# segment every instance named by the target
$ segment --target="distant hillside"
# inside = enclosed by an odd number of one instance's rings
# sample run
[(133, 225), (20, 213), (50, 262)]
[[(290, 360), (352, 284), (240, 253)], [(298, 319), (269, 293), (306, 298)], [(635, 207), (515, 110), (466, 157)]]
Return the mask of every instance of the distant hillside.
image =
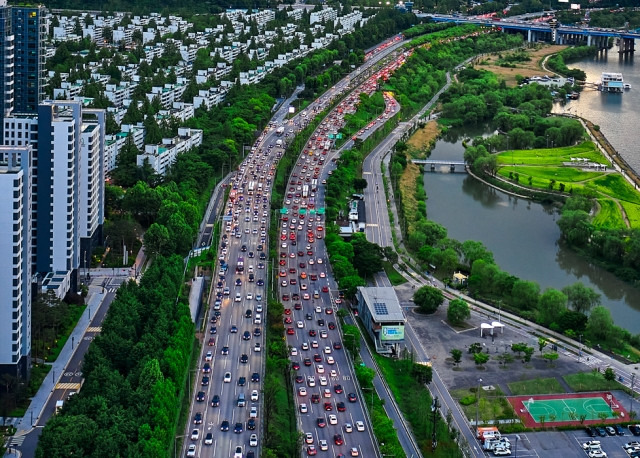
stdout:
[(54, 9), (58, 8), (65, 9), (91, 10), (111, 12), (112, 11), (128, 11), (136, 13), (161, 12), (164, 11), (178, 12), (182, 11), (190, 13), (206, 12), (215, 13), (230, 7), (235, 8), (266, 8), (271, 4), (266, 0), (207, 0), (203, 1), (195, 0), (44, 0), (43, 3), (48, 7)]

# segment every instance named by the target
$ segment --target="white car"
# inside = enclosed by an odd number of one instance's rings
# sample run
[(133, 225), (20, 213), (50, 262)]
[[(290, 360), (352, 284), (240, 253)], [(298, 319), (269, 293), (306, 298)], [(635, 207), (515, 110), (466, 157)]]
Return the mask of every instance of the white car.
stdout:
[(224, 383), (230, 383), (231, 381), (231, 374), (230, 372), (226, 372), (224, 375), (223, 380)]
[(317, 340), (316, 342), (315, 340), (311, 342), (311, 347), (314, 348), (318, 348), (318, 345), (319, 347)]
[(510, 449), (503, 447), (495, 447), (493, 450), (494, 457), (495, 456), (507, 456), (511, 455), (511, 453)]
[(314, 440), (312, 433), (305, 433), (305, 440), (306, 444), (313, 444)]
[(365, 431), (365, 429), (364, 422), (359, 420), (360, 421), (356, 421), (355, 423), (357, 431), (361, 432)]
[(252, 447), (257, 447), (258, 443), (258, 441), (257, 434), (251, 434), (249, 441), (249, 446)]
[(316, 306), (315, 308), (315, 312), (318, 313), (322, 313), (322, 309), (321, 306)]
[(301, 387), (299, 387), (299, 393), (298, 391), (299, 396), (306, 396), (307, 394), (307, 389), (303, 386)]
[(330, 370), (330, 376), (333, 377), (337, 377), (338, 375), (336, 370), (335, 369), (331, 369), (333, 370)]
[(304, 325), (303, 321), (297, 321), (296, 325), (297, 325), (298, 328), (303, 328), (304, 326)]
[(329, 424), (333, 425), (337, 425), (338, 422), (337, 417), (336, 415), (332, 414), (330, 415), (329, 416)]
[(298, 351), (297, 348), (293, 347), (291, 350), (291, 356), (296, 356), (298, 355)]
[(254, 346), (254, 352), (261, 352), (261, 344), (258, 342), (256, 342)]
[(234, 458), (243, 458), (243, 451), (242, 446), (237, 446), (234, 453)]
[(256, 406), (252, 406), (250, 410), (250, 413), (249, 418), (257, 418), (258, 415), (257, 408)]
[(192, 432), (190, 437), (192, 441), (196, 441), (198, 440), (200, 436), (200, 432), (199, 429), (194, 429)]
[(307, 342), (303, 342), (301, 345), (301, 349), (304, 350), (309, 350), (309, 344)]
[(328, 449), (328, 445), (326, 440), (325, 439), (321, 439), (320, 441), (319, 439), (319, 447), (321, 451), (327, 451)]
[(246, 298), (248, 300), (253, 300), (253, 293), (247, 293)]
[(327, 359), (327, 364), (332, 365), (336, 362), (335, 361), (333, 357), (332, 356), (328, 356)]
[(251, 393), (251, 401), (255, 401), (254, 402), (259, 400), (259, 392), (257, 390), (253, 390)]
[(352, 423), (345, 423), (344, 428), (345, 432), (347, 433), (351, 433), (353, 432), (353, 428), (351, 424)]
[(607, 454), (604, 451), (600, 450), (593, 450), (588, 453), (589, 458), (607, 458)]
[(187, 457), (195, 457), (196, 455), (196, 445), (194, 444), (190, 444), (188, 448), (187, 455)]
[(322, 264), (323, 262), (322, 258), (317, 258), (316, 262), (318, 263), (316, 264)]
[(206, 354), (205, 359), (205, 361), (209, 362), (212, 361), (213, 356), (212, 351), (208, 351)]
[(319, 379), (319, 384), (322, 386), (326, 386), (327, 384), (327, 378), (324, 376), (320, 376)]
[(308, 412), (308, 408), (306, 403), (301, 403), (299, 407), (300, 413), (306, 413)]
[(330, 346), (325, 346), (324, 349), (324, 353), (327, 354), (331, 354), (332, 352), (332, 350)]
[(307, 379), (308, 386), (311, 387), (315, 387), (316, 385), (315, 377), (313, 376), (309, 376)]
[(325, 371), (324, 366), (322, 365), (317, 365), (317, 372), (321, 374), (323, 374)]

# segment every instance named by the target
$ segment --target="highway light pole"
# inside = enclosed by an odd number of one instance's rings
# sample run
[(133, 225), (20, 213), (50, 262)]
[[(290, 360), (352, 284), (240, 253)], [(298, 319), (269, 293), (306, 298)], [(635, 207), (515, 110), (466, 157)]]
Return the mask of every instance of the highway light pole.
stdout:
[(482, 379), (480, 377), (477, 382), (476, 401), (476, 437), (478, 437), (479, 419), (479, 409), (480, 389), (480, 384), (482, 383)]

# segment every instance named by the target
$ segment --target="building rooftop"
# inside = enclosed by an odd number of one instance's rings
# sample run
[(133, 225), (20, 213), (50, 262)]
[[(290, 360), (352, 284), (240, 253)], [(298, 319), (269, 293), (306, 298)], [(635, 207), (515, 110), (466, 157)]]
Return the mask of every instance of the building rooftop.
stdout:
[(405, 317), (401, 306), (396, 295), (394, 288), (390, 287), (358, 287), (358, 291), (360, 292), (368, 307), (375, 322), (390, 322), (405, 321)]

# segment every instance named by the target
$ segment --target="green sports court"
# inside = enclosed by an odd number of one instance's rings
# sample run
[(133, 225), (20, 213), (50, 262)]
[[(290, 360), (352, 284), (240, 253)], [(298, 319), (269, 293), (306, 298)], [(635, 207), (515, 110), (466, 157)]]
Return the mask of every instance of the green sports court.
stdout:
[(528, 396), (509, 397), (509, 401), (527, 426), (534, 427), (551, 423), (555, 424), (560, 423), (572, 424), (577, 422), (584, 423), (601, 422), (609, 420), (619, 421), (626, 417), (626, 411), (620, 406), (618, 401), (609, 393), (577, 393), (573, 394)]

